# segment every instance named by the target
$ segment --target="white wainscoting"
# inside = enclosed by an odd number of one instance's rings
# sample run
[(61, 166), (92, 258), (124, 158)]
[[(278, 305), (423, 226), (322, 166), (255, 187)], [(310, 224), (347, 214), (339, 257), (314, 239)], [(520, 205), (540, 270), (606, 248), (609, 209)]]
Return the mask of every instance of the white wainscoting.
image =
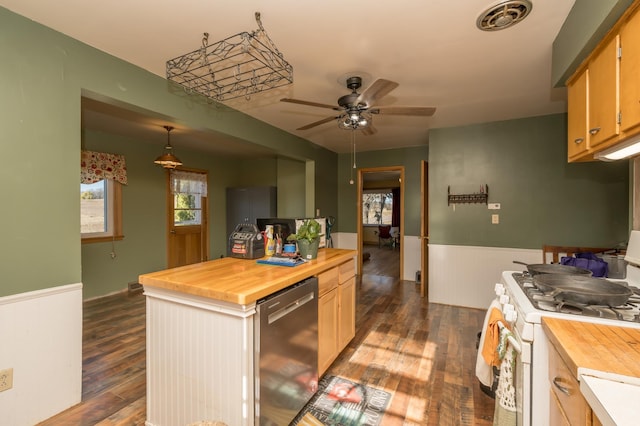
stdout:
[(535, 264), (542, 263), (542, 250), (491, 247), (440, 245), (429, 244), (429, 301), (435, 303), (486, 309), (495, 296), (494, 289), (495, 283), (500, 281), (502, 272), (506, 270), (513, 270), (520, 271), (527, 267), (514, 264), (514, 260)]
[(145, 286), (147, 337), (147, 426), (162, 426), (185, 425), (199, 421), (222, 421), (229, 425), (248, 426), (254, 424), (254, 408), (253, 327), (255, 304), (243, 306)]
[(48, 418), (80, 402), (82, 387), (82, 283), (77, 283), (14, 295), (0, 297), (0, 369), (13, 368), (13, 388), (0, 393), (0, 423), (4, 425), (32, 425)]

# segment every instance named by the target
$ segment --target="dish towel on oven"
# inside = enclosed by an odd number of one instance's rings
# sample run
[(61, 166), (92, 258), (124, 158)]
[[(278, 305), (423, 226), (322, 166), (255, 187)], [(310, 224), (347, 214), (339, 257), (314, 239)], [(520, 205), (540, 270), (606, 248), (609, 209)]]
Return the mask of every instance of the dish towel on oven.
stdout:
[(515, 368), (516, 352), (509, 344), (507, 338), (514, 335), (506, 328), (502, 328), (499, 333), (499, 342), (497, 350), (499, 358), (501, 359), (500, 368), (500, 373), (496, 393), (496, 399), (494, 413), (494, 426), (507, 426), (516, 425), (517, 420), (516, 409), (516, 399), (514, 381), (514, 372)]
[(498, 300), (494, 299), (491, 303), (487, 311), (484, 321), (481, 335), (478, 348), (476, 366), (476, 375), (480, 382), (486, 387), (491, 388), (493, 383), (493, 369), (491, 365), (485, 361), (483, 354), (489, 322), (492, 315), (493, 309), (497, 309), (499, 311), (501, 306)]

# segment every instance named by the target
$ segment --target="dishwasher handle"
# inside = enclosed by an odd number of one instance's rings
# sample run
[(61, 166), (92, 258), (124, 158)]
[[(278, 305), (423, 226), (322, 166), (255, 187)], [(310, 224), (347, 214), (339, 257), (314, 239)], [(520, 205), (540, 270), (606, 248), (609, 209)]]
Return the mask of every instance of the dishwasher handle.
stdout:
[(268, 315), (268, 323), (269, 325), (275, 322), (281, 318), (287, 315), (301, 307), (310, 301), (314, 300), (314, 292), (311, 292), (295, 300), (286, 306)]

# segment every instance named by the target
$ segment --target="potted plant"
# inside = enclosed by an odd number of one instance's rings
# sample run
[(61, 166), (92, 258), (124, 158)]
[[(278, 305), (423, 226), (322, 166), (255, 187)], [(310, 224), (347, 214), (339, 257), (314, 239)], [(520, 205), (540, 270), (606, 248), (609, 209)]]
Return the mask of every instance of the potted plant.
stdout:
[(301, 226), (300, 226), (295, 234), (290, 234), (287, 238), (288, 241), (296, 241), (298, 246), (298, 250), (302, 258), (306, 260), (317, 259), (318, 248), (321, 235), (322, 237), (320, 223), (314, 219), (306, 219)]

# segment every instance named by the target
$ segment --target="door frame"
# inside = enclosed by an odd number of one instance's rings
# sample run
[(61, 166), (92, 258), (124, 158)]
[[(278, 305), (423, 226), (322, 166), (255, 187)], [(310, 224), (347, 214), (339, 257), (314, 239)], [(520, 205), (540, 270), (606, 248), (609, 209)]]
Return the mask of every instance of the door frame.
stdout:
[(428, 285), (429, 263), (429, 255), (428, 251), (429, 241), (429, 188), (428, 165), (428, 161), (424, 160), (421, 160), (421, 228), (420, 232), (421, 246), (421, 268), (420, 291), (421, 297), (426, 297), (428, 301)]
[(400, 223), (399, 238), (400, 242), (399, 279), (402, 280), (404, 276), (404, 241), (405, 219), (404, 209), (405, 203), (405, 170), (404, 166), (389, 166), (385, 167), (365, 168), (358, 169), (357, 190), (357, 255), (358, 259), (357, 266), (357, 274), (362, 277), (363, 255), (363, 234), (362, 211), (362, 201), (364, 174), (370, 173), (396, 171), (400, 173)]
[[(173, 210), (173, 195), (171, 192), (171, 170), (167, 169), (166, 172), (166, 209), (165, 213), (166, 219), (166, 228), (165, 232), (166, 238), (166, 261), (168, 266), (171, 261), (171, 251), (173, 224), (173, 220), (170, 214)], [(200, 254), (201, 261), (205, 261), (209, 259), (209, 208), (208, 204), (209, 196), (202, 197), (201, 233)], [(189, 172), (204, 174), (208, 176), (208, 170), (192, 168), (178, 167), (174, 170)]]

